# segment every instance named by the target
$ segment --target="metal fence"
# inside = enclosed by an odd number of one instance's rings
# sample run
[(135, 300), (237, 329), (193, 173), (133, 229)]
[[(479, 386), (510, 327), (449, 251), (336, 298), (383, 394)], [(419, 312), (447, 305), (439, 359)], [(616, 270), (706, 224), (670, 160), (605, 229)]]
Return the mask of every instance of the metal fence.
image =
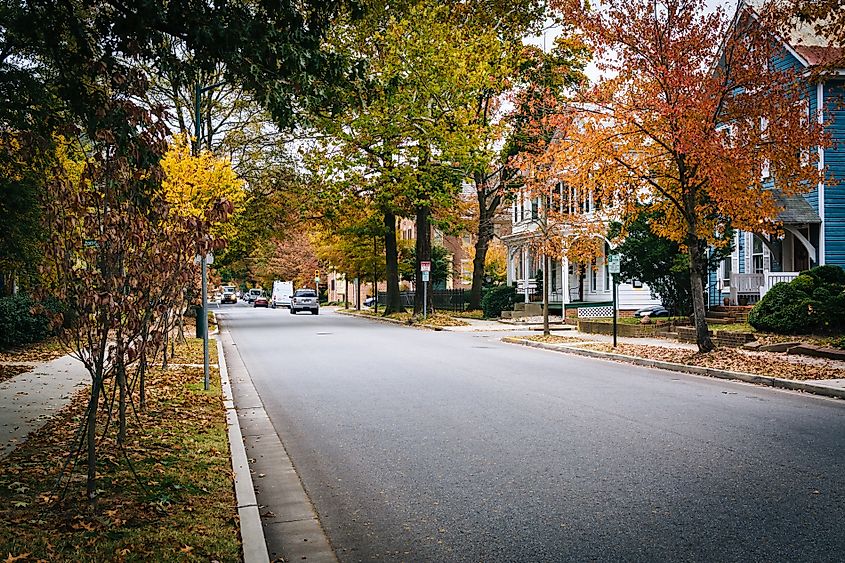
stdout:
[[(466, 310), (466, 302), (469, 294), (463, 289), (436, 289), (430, 291), (432, 304), (435, 310), (446, 310), (456, 312), (462, 312)], [(414, 306), (415, 292), (411, 291), (400, 292), (400, 297), (402, 305), (407, 308), (411, 308)], [(386, 303), (386, 292), (378, 292), (378, 303), (381, 305)]]

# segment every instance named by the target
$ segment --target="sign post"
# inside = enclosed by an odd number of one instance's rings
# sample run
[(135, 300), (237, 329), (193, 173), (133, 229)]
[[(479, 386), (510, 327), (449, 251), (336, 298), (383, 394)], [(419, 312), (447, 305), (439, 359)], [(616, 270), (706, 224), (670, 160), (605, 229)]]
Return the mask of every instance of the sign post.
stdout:
[(617, 335), (618, 331), (617, 320), (618, 314), (617, 310), (618, 304), (617, 292), (618, 282), (618, 274), (619, 276), (621, 266), (619, 254), (610, 254), (608, 257), (608, 262), (607, 266), (612, 278), (613, 290), (613, 347), (617, 347)]
[(204, 383), (204, 390), (208, 391), (210, 387), (209, 364), (208, 320), (207, 311), (208, 313), (207, 294), (207, 265), (214, 263), (214, 256), (209, 252), (208, 254), (197, 256), (195, 262), (199, 261), (201, 265), (202, 289), (201, 287), (202, 299), (202, 319), (196, 319), (197, 325), (203, 327), (203, 351)]
[(423, 318), (426, 319), (427, 317), (427, 287), (429, 279), (431, 266), (431, 261), (420, 261), (420, 270), (422, 275), (423, 289)]

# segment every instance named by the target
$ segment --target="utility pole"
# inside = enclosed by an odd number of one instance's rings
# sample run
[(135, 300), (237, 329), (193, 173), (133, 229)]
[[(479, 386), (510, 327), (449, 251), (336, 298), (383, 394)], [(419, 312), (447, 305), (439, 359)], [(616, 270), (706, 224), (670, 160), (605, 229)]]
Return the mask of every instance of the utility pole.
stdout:
[[(203, 357), (204, 379), (204, 390), (208, 391), (210, 387), (209, 362), (208, 319), (207, 288), (207, 254), (203, 251), (201, 257), (202, 291), (202, 314), (203, 338)], [(226, 83), (222, 82), (202, 88), (198, 81), (195, 85), (194, 98), (194, 110), (195, 141), (193, 149), (194, 156), (198, 156), (201, 142), (200, 107), (201, 95), (204, 93)], [(201, 322), (198, 318), (197, 323)]]

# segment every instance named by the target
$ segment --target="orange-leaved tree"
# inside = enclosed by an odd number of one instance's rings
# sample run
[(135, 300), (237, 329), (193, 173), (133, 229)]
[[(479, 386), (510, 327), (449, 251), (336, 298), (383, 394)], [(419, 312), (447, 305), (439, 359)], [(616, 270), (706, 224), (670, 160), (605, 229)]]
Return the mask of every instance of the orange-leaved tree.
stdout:
[(767, 170), (777, 188), (788, 195), (807, 191), (816, 186), (820, 178), (817, 147), (825, 145), (823, 126), (808, 111), (806, 88), (798, 74), (776, 63), (785, 49), (759, 15), (746, 8), (731, 19), (721, 8), (707, 13), (704, 0), (609, 0), (598, 10), (585, 10), (578, 0), (560, 0), (557, 4), (567, 19), (582, 30), (604, 78), (584, 94), (583, 103), (569, 108), (571, 126), (562, 137), (548, 146), (555, 165), (568, 184), (591, 193), (627, 221), (632, 221), (642, 207), (658, 213), (650, 225), (655, 234), (679, 243), (688, 255), (698, 347), (702, 353), (713, 349), (705, 319), (704, 279), (706, 275), (708, 246), (728, 246), (730, 227), (766, 234), (778, 231), (777, 209), (769, 180), (763, 178), (762, 170)]

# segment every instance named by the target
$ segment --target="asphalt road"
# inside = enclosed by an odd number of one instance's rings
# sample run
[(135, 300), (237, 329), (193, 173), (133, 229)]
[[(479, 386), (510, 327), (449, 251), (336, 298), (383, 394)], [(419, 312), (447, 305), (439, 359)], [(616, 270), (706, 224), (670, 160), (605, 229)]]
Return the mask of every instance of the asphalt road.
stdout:
[(340, 561), (845, 561), (845, 402), (742, 384), (636, 367), (502, 344), (497, 334), (464, 334), (418, 330), (322, 312), (319, 316), (233, 306), (223, 308), (224, 326), (230, 331), (273, 424), (281, 436)]

